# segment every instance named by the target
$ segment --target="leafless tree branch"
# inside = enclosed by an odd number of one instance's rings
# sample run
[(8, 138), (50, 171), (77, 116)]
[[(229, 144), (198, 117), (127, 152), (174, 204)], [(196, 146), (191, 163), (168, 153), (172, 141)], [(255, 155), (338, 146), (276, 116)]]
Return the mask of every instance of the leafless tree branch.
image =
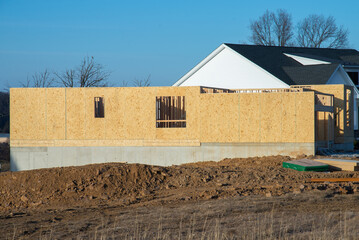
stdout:
[(348, 30), (342, 26), (338, 27), (336, 24), (334, 17), (330, 16), (326, 18), (322, 15), (310, 15), (300, 22), (297, 27), (296, 38), (296, 42), (292, 41), (293, 37), (293, 24), (291, 15), (286, 10), (280, 9), (275, 13), (271, 12), (267, 10), (265, 13), (256, 20), (251, 22), (250, 27), (251, 32), (250, 41), (255, 44), (269, 46), (294, 46), (318, 48), (322, 47), (335, 48), (345, 48), (348, 44)]
[(25, 83), (21, 83), (22, 87), (26, 87), (43, 88), (52, 87), (54, 86), (55, 80), (51, 75), (51, 74), (46, 68), (44, 72), (36, 73), (35, 73), (30, 80), (28, 77)]
[(342, 48), (348, 46), (348, 36), (349, 32), (343, 26), (337, 27), (334, 17), (330, 16), (326, 18), (322, 15), (317, 15), (313, 14), (315, 15), (310, 15), (298, 24), (298, 29), (297, 42), (298, 46), (305, 47), (322, 48), (320, 47), (337, 48)]
[(90, 57), (86, 56), (88, 57), (84, 57), (79, 67), (75, 69), (66, 70), (65, 72), (61, 73), (55, 73), (58, 80), (59, 84), (65, 87), (105, 87), (110, 85), (107, 80), (110, 75), (110, 73), (104, 69), (102, 65), (95, 62), (94, 57)]
[(78, 75), (79, 83), (80, 87), (104, 87), (108, 85), (108, 84), (107, 80), (109, 76), (109, 72), (105, 71), (103, 65), (99, 64), (94, 61), (94, 57), (85, 57), (82, 62), (78, 70)]
[(250, 41), (255, 44), (259, 45), (272, 46), (287, 46), (291, 44), (290, 42), (293, 35), (292, 18), (290, 14), (286, 11), (282, 9), (279, 9), (276, 14), (267, 10), (258, 20), (251, 22), (250, 26), (251, 34)]
[(59, 84), (65, 87), (75, 87), (75, 77), (76, 73), (75, 70), (71, 69), (66, 71), (62, 73), (54, 73), (55, 75), (58, 79)]
[(151, 85), (151, 83), (150, 79), (151, 75), (147, 75), (149, 76), (145, 79), (134, 79), (133, 81), (133, 85), (136, 87), (147, 87)]

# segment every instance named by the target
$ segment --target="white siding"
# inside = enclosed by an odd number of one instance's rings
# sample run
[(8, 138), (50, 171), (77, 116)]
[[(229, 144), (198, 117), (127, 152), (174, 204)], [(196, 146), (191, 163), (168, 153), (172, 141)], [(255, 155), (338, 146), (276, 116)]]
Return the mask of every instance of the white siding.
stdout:
[(222, 88), (230, 88), (234, 89), (247, 88), (287, 88), (289, 86), (261, 68), (239, 54), (228, 48), (225, 48), (218, 54), (208, 62), (201, 67), (183, 82), (178, 86), (202, 86)]
[(323, 61), (310, 58), (303, 57), (290, 54), (284, 53), (286, 56), (290, 57), (303, 65), (313, 65), (326, 64), (330, 64), (330, 62)]
[(345, 76), (343, 76), (343, 72), (340, 71), (340, 67), (338, 70), (334, 72), (334, 73), (330, 78), (327, 83), (328, 84), (343, 84), (348, 85), (348, 83), (345, 78)]

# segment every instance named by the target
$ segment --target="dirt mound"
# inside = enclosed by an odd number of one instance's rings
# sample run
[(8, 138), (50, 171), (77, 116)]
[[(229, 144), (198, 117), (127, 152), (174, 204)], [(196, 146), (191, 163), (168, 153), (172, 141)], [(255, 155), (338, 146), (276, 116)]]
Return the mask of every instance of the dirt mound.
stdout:
[(125, 206), (133, 204), (142, 205), (160, 204), (166, 202), (190, 200), (222, 198), (233, 196), (242, 196), (262, 194), (267, 196), (278, 195), (291, 192), (300, 192), (315, 189), (324, 190), (329, 188), (342, 193), (348, 193), (357, 191), (356, 185), (350, 184), (319, 184), (305, 183), (309, 177), (359, 177), (359, 173), (353, 172), (344, 172), (322, 173), (299, 172), (289, 169), (282, 168), (282, 162), (290, 160), (289, 157), (276, 156), (270, 157), (239, 159), (225, 159), (219, 162), (208, 162), (187, 164), (178, 166), (162, 167), (137, 164), (124, 164), (118, 163), (89, 165), (85, 166), (47, 169), (18, 172), (6, 172), (0, 173), (0, 211), (10, 211), (26, 208), (34, 209), (47, 208), (64, 208), (80, 206), (90, 206), (107, 205)]

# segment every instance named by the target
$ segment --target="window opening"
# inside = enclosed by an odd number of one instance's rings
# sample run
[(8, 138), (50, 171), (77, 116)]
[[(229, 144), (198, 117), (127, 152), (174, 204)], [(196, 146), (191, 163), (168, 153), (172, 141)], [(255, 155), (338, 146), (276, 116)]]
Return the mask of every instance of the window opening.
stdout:
[(102, 97), (95, 97), (94, 100), (94, 112), (95, 118), (104, 118), (104, 98)]
[(186, 128), (186, 117), (185, 100), (185, 96), (161, 96), (156, 98), (156, 128)]
[(351, 79), (353, 81), (354, 85), (359, 85), (358, 81), (359, 79), (358, 72), (347, 72), (347, 73)]
[(349, 127), (350, 127), (350, 106), (351, 94), (351, 90), (346, 90), (346, 126)]

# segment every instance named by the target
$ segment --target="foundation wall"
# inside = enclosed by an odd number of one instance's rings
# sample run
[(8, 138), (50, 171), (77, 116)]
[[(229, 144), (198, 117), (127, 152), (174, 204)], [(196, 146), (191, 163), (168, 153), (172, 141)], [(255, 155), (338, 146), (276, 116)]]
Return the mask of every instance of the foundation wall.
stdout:
[(136, 146), (130, 147), (11, 147), (11, 171), (17, 171), (44, 168), (58, 167), (75, 166), (99, 163), (114, 162), (139, 163), (165, 166), (176, 165), (193, 162), (208, 161), (218, 161), (227, 158), (241, 157), (242, 158), (260, 156), (281, 155), (285, 155), (294, 157), (300, 154), (313, 155), (315, 151), (314, 143), (236, 143), (232, 144), (228, 143), (204, 143), (199, 146), (169, 147), (140, 147)]

